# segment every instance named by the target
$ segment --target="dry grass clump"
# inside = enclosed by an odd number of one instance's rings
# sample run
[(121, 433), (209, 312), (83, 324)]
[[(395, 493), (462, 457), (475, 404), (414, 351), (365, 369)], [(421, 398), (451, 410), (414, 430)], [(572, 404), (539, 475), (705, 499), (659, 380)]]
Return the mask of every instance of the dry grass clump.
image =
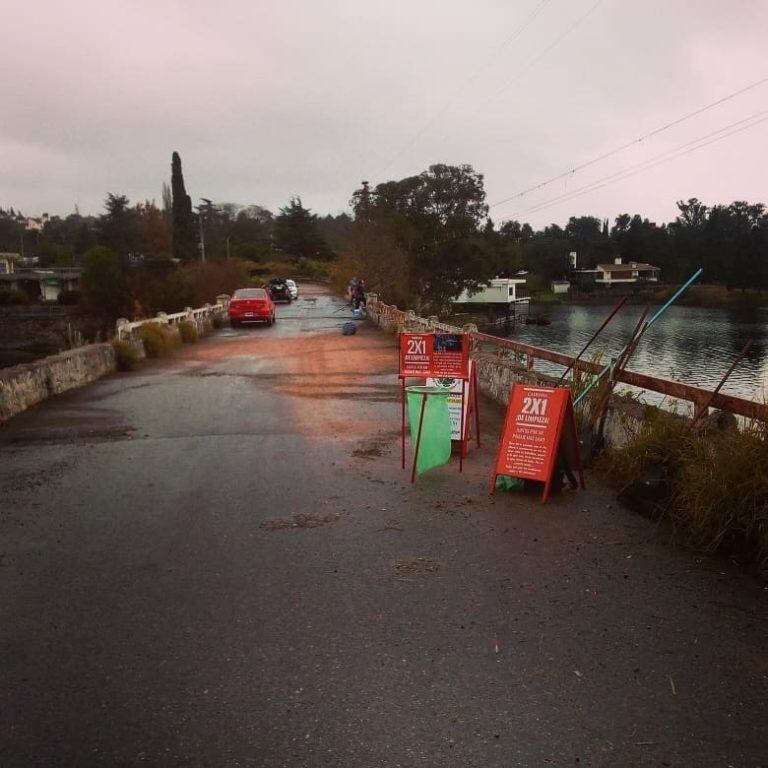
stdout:
[(181, 341), (185, 344), (194, 343), (198, 341), (198, 333), (196, 324), (193, 322), (188, 320), (184, 320), (178, 323), (178, 329)]
[(622, 499), (627, 505), (647, 513), (649, 498), (656, 513), (670, 520), (679, 534), (698, 551), (728, 555), (768, 576), (768, 423), (753, 422), (728, 429), (689, 429), (689, 421), (677, 415), (648, 407), (643, 420), (624, 448), (608, 450), (601, 458), (597, 470), (620, 487)]
[(712, 434), (698, 433), (687, 440), (685, 459), (679, 468), (669, 504), (669, 515), (675, 524), (685, 529), (696, 547), (705, 552), (724, 552), (751, 563), (768, 575), (768, 424), (756, 422), (745, 425), (742, 429)]
[(683, 461), (688, 451), (689, 435), (687, 435), (688, 421), (676, 414), (648, 405), (643, 408), (642, 417), (637, 428), (629, 432), (627, 444), (624, 448), (607, 450), (600, 458), (597, 467), (600, 473), (616, 477), (624, 488), (637, 480), (650, 465), (664, 465), (672, 474)]
[(157, 323), (145, 323), (139, 327), (139, 335), (145, 349), (146, 356), (149, 358), (157, 358), (166, 357), (179, 347), (181, 343), (180, 334), (163, 327)]
[(130, 342), (122, 340), (115, 340), (111, 342), (115, 353), (116, 364), (118, 371), (133, 371), (139, 367), (141, 360), (139, 353), (136, 349)]

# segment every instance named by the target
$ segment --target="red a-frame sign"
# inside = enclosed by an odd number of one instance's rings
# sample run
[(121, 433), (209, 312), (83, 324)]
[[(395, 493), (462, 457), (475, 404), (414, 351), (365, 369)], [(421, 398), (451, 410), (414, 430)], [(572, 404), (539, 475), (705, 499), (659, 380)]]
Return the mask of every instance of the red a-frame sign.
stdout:
[(555, 471), (567, 471), (578, 469), (581, 487), (584, 488), (584, 479), (570, 389), (562, 387), (548, 387), (520, 384), (514, 384), (511, 390), (502, 437), (499, 446), (491, 484), (491, 494), (495, 489), (497, 475), (504, 475), (544, 482), (542, 502), (547, 501)]

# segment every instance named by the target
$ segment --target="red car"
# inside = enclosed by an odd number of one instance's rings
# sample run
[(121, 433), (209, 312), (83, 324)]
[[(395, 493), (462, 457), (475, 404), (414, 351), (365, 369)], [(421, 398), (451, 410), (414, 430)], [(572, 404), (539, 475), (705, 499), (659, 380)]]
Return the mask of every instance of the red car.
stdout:
[(244, 322), (266, 322), (270, 327), (275, 321), (275, 305), (265, 288), (247, 288), (236, 290), (230, 300), (228, 312), (231, 326), (235, 327)]

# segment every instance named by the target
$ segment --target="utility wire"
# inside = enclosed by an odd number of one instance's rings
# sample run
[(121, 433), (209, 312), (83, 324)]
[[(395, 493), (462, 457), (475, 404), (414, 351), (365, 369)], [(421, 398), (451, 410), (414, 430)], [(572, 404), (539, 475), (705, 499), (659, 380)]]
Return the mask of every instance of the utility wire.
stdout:
[(768, 109), (757, 112), (748, 117), (730, 124), (720, 129), (642, 162), (609, 175), (569, 192), (511, 215), (516, 216), (526, 214), (535, 213), (558, 204), (562, 203), (651, 169), (705, 147), (760, 124), (768, 120)]
[(649, 138), (667, 130), (730, 100), (768, 82), (768, 76), (757, 81), (704, 106), (684, 115), (618, 147), (548, 179), (492, 204), (488, 208), (493, 208), (545, 187), (557, 181), (572, 175), (603, 160), (607, 159)]
[(673, 155), (680, 153), (687, 149), (696, 145), (722, 133), (767, 114), (768, 110), (763, 110), (748, 117), (730, 124), (710, 133), (655, 156), (644, 160), (632, 166), (625, 168), (550, 199), (536, 204), (519, 212), (523, 214), (545, 208), (605, 185), (609, 182), (621, 180), (627, 176), (645, 169), (645, 166), (654, 167), (667, 159), (674, 159)]
[(519, 38), (522, 33), (531, 25), (551, 0), (541, 0), (538, 4), (509, 37), (504, 40), (485, 61), (485, 62), (472, 73), (434, 115), (417, 131), (415, 135), (404, 144), (400, 148), (378, 175), (383, 176), (392, 165), (426, 133), (442, 116), (446, 114), (455, 103), (461, 93), (470, 85), (487, 69), (491, 66), (506, 48)]
[(489, 99), (481, 104), (477, 111), (483, 108), (494, 101), (502, 95), (521, 79), (524, 75), (574, 31), (602, 4), (603, 0), (596, 0), (596, 2), (567, 29), (536, 57), (530, 61), (526, 67), (522, 70), (510, 81), (494, 95)]
[[(688, 154), (760, 124), (768, 120), (768, 110), (764, 110), (750, 117), (693, 141), (636, 165), (610, 175), (565, 194), (541, 203), (514, 215), (521, 215), (538, 212), (620, 181), (656, 167), (660, 165)], [(705, 139), (728, 130), (734, 126), (752, 120), (761, 115), (767, 115), (744, 126), (707, 141)]]
[(489, 99), (483, 102), (475, 108), (474, 113), (475, 115), (498, 98), (516, 83), (552, 50), (574, 31), (602, 4), (603, 0), (596, 0), (590, 8), (573, 22), (569, 27), (538, 55), (529, 61), (527, 65), (510, 81), (501, 89)]

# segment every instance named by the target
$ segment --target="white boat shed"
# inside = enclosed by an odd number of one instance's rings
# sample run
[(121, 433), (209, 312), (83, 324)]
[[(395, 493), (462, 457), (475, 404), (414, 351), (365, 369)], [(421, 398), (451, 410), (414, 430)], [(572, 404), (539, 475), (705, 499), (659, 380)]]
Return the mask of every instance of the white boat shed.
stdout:
[(518, 303), (525, 303), (529, 302), (529, 297), (520, 297), (518, 293), (519, 287), (526, 283), (525, 278), (495, 278), (475, 292), (464, 291), (454, 301), (454, 305), (471, 304), (481, 304), (488, 305), (493, 304), (506, 305)]

